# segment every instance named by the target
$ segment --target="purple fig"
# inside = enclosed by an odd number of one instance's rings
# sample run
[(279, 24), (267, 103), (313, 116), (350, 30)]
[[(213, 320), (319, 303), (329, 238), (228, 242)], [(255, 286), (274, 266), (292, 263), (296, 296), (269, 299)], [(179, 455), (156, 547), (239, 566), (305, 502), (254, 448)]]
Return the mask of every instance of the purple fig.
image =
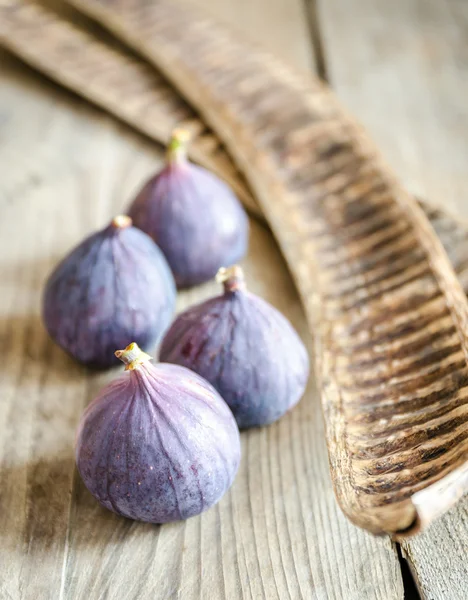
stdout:
[(239, 266), (220, 270), (218, 279), (224, 283), (224, 294), (197, 305), (180, 314), (168, 331), (162, 342), (160, 356), (162, 361), (185, 366), (202, 376), (215, 387), (231, 409), (240, 428), (266, 425), (276, 420), (297, 403), (304, 392), (309, 372), (309, 361), (305, 347), (287, 319), (278, 311), (262, 299), (246, 290), (243, 274)]
[(47, 281), (43, 301), (43, 319), (50, 336), (65, 350), (82, 363), (101, 368), (108, 367), (118, 363), (113, 353), (115, 347), (122, 347), (134, 340), (146, 349), (158, 341), (170, 323), (175, 307), (176, 288), (173, 278), (164, 256), (150, 237), (132, 225), (131, 219), (126, 216), (118, 216), (104, 229), (88, 237), (60, 263)]
[(76, 459), (78, 470), (87, 488), (103, 506), (120, 515), (137, 520), (155, 523), (162, 523), (184, 519), (200, 513), (218, 502), (233, 482), (240, 460), (240, 438), (238, 428), (230, 410), (212, 386), (196, 374), (182, 367), (148, 362), (151, 358), (132, 343), (125, 349), (115, 353), (126, 365), (125, 373), (107, 386), (87, 408), (78, 427), (76, 449)]
[(129, 213), (135, 225), (152, 237), (164, 254), (174, 275), (177, 286), (181, 288), (193, 286), (213, 278), (222, 265), (231, 265), (240, 260), (246, 252), (248, 243), (248, 218), (238, 199), (224, 182), (205, 169), (192, 164), (187, 160), (186, 151), (187, 133), (176, 129), (169, 144), (166, 167), (158, 174), (150, 179), (139, 193), (130, 208)]

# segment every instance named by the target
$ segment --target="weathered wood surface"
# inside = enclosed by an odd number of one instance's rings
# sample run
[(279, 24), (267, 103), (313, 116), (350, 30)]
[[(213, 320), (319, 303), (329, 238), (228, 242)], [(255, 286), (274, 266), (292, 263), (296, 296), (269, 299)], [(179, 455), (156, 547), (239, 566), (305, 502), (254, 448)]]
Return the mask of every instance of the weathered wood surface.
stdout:
[[(325, 0), (319, 3), (319, 21), (330, 83), (352, 112), (358, 116), (385, 153), (387, 159), (412, 191), (425, 195), (457, 214), (468, 216), (468, 103), (468, 4), (462, 0), (398, 0), (391, 2), (384, 0)], [(403, 544), (403, 552), (408, 557), (424, 598), (435, 600), (462, 600), (468, 597), (468, 498), (464, 498), (450, 513), (439, 520), (425, 533)]]
[(460, 215), (468, 216), (466, 165), (468, 150), (468, 106), (465, 100), (468, 93), (467, 65), (468, 61), (468, 4), (463, 0), (359, 0), (318, 0), (319, 13), (325, 57), (332, 86), (352, 113), (358, 116), (384, 153), (386, 158), (413, 193), (429, 198)]
[(468, 347), (468, 299), (442, 245), (420, 207), (395, 178), (369, 139), (322, 84), (300, 78), (273, 57), (249, 47), (232, 33), (189, 5), (161, 0), (148, 4), (141, 1), (73, 0), (156, 66), (193, 104), (223, 140), (253, 188), (294, 275), (312, 327), (317, 333), (317, 372), (320, 376), (332, 476), (340, 506), (352, 521), (371, 531), (411, 536), (453, 504), (466, 487), (468, 437), (464, 433), (468, 413), (459, 404), (459, 395), (466, 386)]
[[(353, 570), (349, 571), (349, 573), (347, 568), (345, 573), (341, 572), (337, 569), (337, 571), (328, 573), (325, 577), (325, 579), (331, 578), (331, 580), (336, 579), (332, 587), (326, 588), (328, 591), (328, 595), (323, 597), (335, 597), (339, 598), (344, 597), (356, 598), (377, 597), (381, 597), (390, 598), (395, 596), (391, 595), (393, 590), (388, 587), (389, 583), (384, 583), (383, 586), (377, 586), (372, 592), (372, 589), (366, 590), (367, 584), (368, 583), (364, 582), (363, 590), (359, 590), (358, 588), (353, 588), (354, 591), (349, 591), (348, 585), (346, 581), (350, 576), (354, 580)], [(426, 592), (429, 592), (428, 597), (447, 598), (452, 598), (449, 594), (451, 590), (446, 586), (447, 582), (440, 578), (440, 572), (438, 572), (438, 564), (434, 561), (434, 557), (438, 556), (436, 552), (431, 556), (432, 549), (429, 547), (429, 556), (424, 556), (424, 561), (428, 560), (432, 571), (431, 575), (432, 577), (432, 581), (427, 581), (426, 583), (427, 585)], [(354, 543), (354, 551), (357, 552), (358, 546), (361, 553), (365, 550), (368, 550), (368, 557), (375, 553), (375, 548), (371, 545), (366, 547), (367, 535), (358, 543)], [(442, 544), (447, 556), (452, 556), (453, 548), (450, 544)], [(330, 535), (329, 527), (325, 526), (322, 531), (323, 539), (326, 542)], [(96, 597), (100, 597), (101, 590), (97, 582), (94, 588), (92, 594), (96, 594)], [(335, 567), (339, 564), (333, 560), (331, 561), (325, 561), (322, 566), (324, 566), (326, 570), (330, 564), (334, 565)], [(384, 570), (390, 577), (389, 581), (392, 582), (392, 568), (388, 569), (387, 565)], [(332, 541), (331, 546), (337, 544), (343, 544), (343, 540), (338, 537), (338, 539)], [(8, 177), (3, 183), (7, 190), (11, 188)], [(98, 576), (99, 584), (103, 582), (102, 572), (98, 570)], [(360, 560), (356, 565), (357, 570), (365, 568)], [(434, 594), (440, 594), (436, 596), (430, 596), (430, 590), (429, 584), (433, 586)], [(342, 560), (349, 559), (349, 555), (346, 553), (339, 559)], [(37, 178), (37, 172), (35, 172), (31, 178), (34, 185), (34, 182)], [(101, 556), (96, 550), (95, 554), (96, 560)], [(322, 597), (319, 592), (315, 592), (317, 594), (312, 597)], [(80, 550), (88, 546), (86, 544), (82, 544)], [(149, 161), (145, 168), (147, 169), (151, 168), (150, 167)], [(355, 562), (356, 557), (351, 556), (351, 560)], [(86, 229), (89, 230), (89, 227), (92, 226), (91, 221)], [(13, 164), (6, 162), (6, 169), (8, 168), (9, 164)], [(345, 530), (345, 537), (350, 534)], [(50, 500), (50, 497), (46, 497), (46, 505), (48, 500)], [(139, 160), (142, 160), (142, 154), (139, 155)], [(444, 536), (443, 542), (449, 538)], [(330, 550), (328, 547), (326, 551), (327, 555)], [(18, 159), (15, 154), (15, 158), (15, 164)], [(379, 561), (383, 555), (380, 554), (379, 553)], [(188, 595), (186, 596), (182, 595), (181, 597), (193, 597)], [(114, 593), (115, 589), (112, 589), (110, 593)], [(14, 197), (13, 194), (8, 194), (12, 197)], [(11, 531), (11, 526), (7, 531)], [(391, 557), (390, 552), (387, 557)], [(12, 597), (17, 597), (14, 593)], [(401, 592), (400, 587), (397, 591)], [(10, 100), (15, 97), (9, 97)], [(365, 118), (361, 117), (364, 122)], [(40, 116), (44, 116), (42, 112)], [(338, 528), (340, 532), (342, 528)], [(421, 565), (417, 565), (418, 569)], [(186, 591), (187, 595), (190, 592)], [(265, 40), (267, 36), (265, 33)], [(26, 183), (26, 190), (28, 186)], [(450, 534), (454, 532), (449, 531)], [(14, 184), (12, 188), (15, 188)], [(28, 597), (26, 593), (25, 597)], [(55, 595), (50, 597), (56, 597)], [(400, 597), (399, 595), (394, 597)], [(458, 597), (457, 595), (452, 597)], [(79, 235), (77, 235), (78, 240)], [(106, 576), (108, 573), (106, 571)], [(69, 597), (65, 595), (64, 597)], [(102, 222), (102, 219), (99, 221)], [(350, 529), (353, 531), (353, 528)], [(460, 547), (463, 549), (463, 546)], [(112, 568), (109, 570), (112, 571)], [(112, 588), (112, 585), (109, 586)], [(272, 42), (272, 46), (274, 45)], [(325, 552), (324, 550), (322, 554)], [(343, 594), (347, 594), (346, 596)], [(307, 597), (306, 595), (303, 597)], [(364, 104), (363, 107), (364, 110)]]
[[(403, 589), (394, 547), (388, 539), (375, 539), (349, 524), (336, 505), (330, 484), (319, 402), (312, 380), (305, 398), (291, 414), (272, 427), (242, 435), (243, 461), (235, 486), (220, 505), (199, 518), (160, 528), (124, 520), (98, 507), (74, 472), (73, 439), (76, 423), (85, 405), (111, 375), (93, 375), (70, 360), (47, 337), (39, 317), (41, 288), (49, 271), (65, 251), (124, 207), (134, 191), (160, 160), (161, 154), (98, 111), (32, 76), (29, 70), (1, 55), (2, 75), (0, 90), (2, 180), (0, 186), (2, 241), (8, 251), (2, 252), (1, 342), (3, 360), (0, 413), (1, 441), (0, 536), (0, 597), (10, 600), (93, 600), (240, 599), (403, 599)], [(245, 266), (251, 288), (266, 297), (289, 317), (311, 347), (301, 306), (285, 265), (268, 231), (253, 223), (251, 250)], [(180, 295), (179, 308), (204, 298), (215, 289), (210, 285)]]

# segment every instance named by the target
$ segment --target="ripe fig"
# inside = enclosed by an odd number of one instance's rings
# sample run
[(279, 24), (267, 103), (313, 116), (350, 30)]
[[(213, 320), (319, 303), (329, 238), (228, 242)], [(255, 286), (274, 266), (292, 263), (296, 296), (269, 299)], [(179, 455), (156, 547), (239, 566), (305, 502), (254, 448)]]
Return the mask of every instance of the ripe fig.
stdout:
[(87, 408), (78, 427), (76, 449), (76, 459), (78, 470), (87, 488), (103, 506), (120, 515), (137, 520), (155, 523), (162, 523), (184, 519), (200, 513), (218, 502), (232, 484), (240, 462), (240, 438), (238, 428), (230, 410), (212, 386), (196, 374), (180, 366), (148, 363), (151, 358), (132, 343), (125, 349), (115, 353), (126, 365), (125, 373), (107, 386)]
[(135, 225), (150, 235), (161, 249), (167, 259), (179, 288), (189, 287), (212, 279), (221, 266), (234, 264), (244, 256), (248, 243), (248, 218), (238, 199), (227, 185), (212, 173), (189, 162), (186, 155), (187, 133), (176, 129), (169, 144), (165, 168), (145, 184), (128, 211)]
[(43, 299), (43, 319), (47, 330), (56, 343), (79, 361), (87, 365), (103, 368), (119, 363), (112, 353), (116, 347), (122, 347), (134, 340), (147, 349), (158, 341), (170, 323), (175, 307), (176, 288), (173, 278), (164, 256), (150, 237), (132, 225), (131, 219), (126, 216), (118, 216), (105, 228), (87, 238), (58, 265), (46, 283)]
[(192, 307), (178, 316), (163, 339), (160, 352), (161, 360), (187, 367), (202, 376), (215, 387), (231, 409), (240, 428), (266, 425), (276, 420), (297, 403), (304, 392), (309, 372), (309, 361), (305, 347), (287, 319), (275, 308), (257, 296), (246, 290), (243, 273), (240, 267), (236, 266), (221, 270), (217, 279), (224, 283), (224, 294)]

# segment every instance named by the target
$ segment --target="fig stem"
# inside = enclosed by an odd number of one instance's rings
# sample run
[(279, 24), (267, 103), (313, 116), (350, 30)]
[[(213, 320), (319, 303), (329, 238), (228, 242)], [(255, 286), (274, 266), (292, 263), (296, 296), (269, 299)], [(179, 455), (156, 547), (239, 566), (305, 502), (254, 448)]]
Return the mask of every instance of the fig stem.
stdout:
[(223, 284), (225, 292), (233, 292), (237, 290), (245, 290), (246, 286), (244, 274), (243, 269), (238, 265), (234, 265), (230, 267), (224, 267), (220, 268), (216, 276), (216, 281)]
[(169, 163), (174, 163), (178, 162), (185, 161), (187, 157), (187, 146), (190, 139), (190, 134), (187, 130), (180, 128), (176, 128), (172, 133), (167, 149), (167, 159)]
[(138, 368), (143, 364), (152, 359), (152, 357), (140, 349), (138, 345), (134, 342), (129, 345), (123, 350), (119, 350), (115, 351), (115, 356), (121, 360), (125, 365), (125, 370), (134, 370)]
[(115, 217), (114, 218), (111, 223), (111, 226), (117, 229), (124, 229), (128, 227), (132, 226), (132, 220), (129, 216), (125, 215), (119, 215)]

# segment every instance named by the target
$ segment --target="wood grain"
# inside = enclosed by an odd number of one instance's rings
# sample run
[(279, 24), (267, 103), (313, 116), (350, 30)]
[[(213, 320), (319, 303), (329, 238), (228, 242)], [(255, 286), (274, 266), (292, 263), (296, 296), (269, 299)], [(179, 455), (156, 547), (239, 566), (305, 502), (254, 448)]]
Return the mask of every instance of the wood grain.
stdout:
[[(413, 504), (410, 497), (466, 464), (465, 411), (458, 408), (458, 393), (465, 385), (468, 315), (468, 301), (440, 242), (414, 199), (405, 193), (360, 128), (349, 118), (329, 91), (317, 82), (305, 82), (271, 57), (255, 51), (190, 6), (159, 0), (149, 5), (136, 0), (126, 3), (74, 0), (153, 63), (182, 91), (223, 139), (253, 187), (294, 274), (313, 327), (320, 332), (317, 361), (322, 383), (329, 449), (336, 494), (344, 511), (354, 522), (374, 532), (390, 532), (411, 535), (441, 511), (433, 511), (434, 503)], [(439, 410), (441, 402), (450, 408), (441, 419), (440, 412), (426, 433), (424, 424), (435, 415), (423, 417), (416, 412), (431, 402)], [(381, 414), (377, 431), (369, 430), (369, 422)], [(459, 493), (445, 494), (446, 510)], [(389, 260), (390, 241), (398, 259)], [(462, 490), (463, 475), (453, 485)], [(412, 401), (416, 385), (420, 395)], [(432, 494), (440, 498), (437, 485)], [(439, 381), (448, 378), (441, 390)], [(381, 325), (385, 314), (387, 330)]]
[[(433, 581), (426, 581), (426, 590), (429, 598), (430, 590), (429, 584), (434, 584), (435, 593), (440, 594), (440, 596), (436, 596), (441, 598), (452, 597), (449, 594), (452, 588), (446, 587), (448, 583), (453, 589), (457, 589), (460, 587), (460, 578), (457, 582), (457, 573), (456, 571), (448, 573), (448, 580), (441, 579), (437, 571), (437, 561), (434, 560), (436, 555), (435, 551), (431, 556), (431, 550), (429, 547), (429, 554), (419, 557), (424, 567), (424, 563), (428, 562), (432, 569), (436, 568), (431, 574)], [(385, 586), (383, 589), (379, 584), (377, 591), (371, 589), (367, 590), (367, 584), (364, 585), (364, 590), (361, 595), (359, 593), (356, 588), (353, 595), (348, 597), (354, 597), (358, 598), (365, 597), (392, 597), (391, 592), (386, 588), (387, 584), (385, 582)], [(453, 551), (453, 544), (448, 543), (444, 545), (444, 542), (447, 542), (448, 537), (443, 537), (440, 541), (440, 546), (444, 548), (444, 554), (447, 556), (451, 556)], [(359, 551), (362, 555), (363, 548), (367, 548), (365, 543), (368, 538), (365, 536), (361, 541), (360, 545), (356, 544), (353, 548), (354, 552), (357, 552), (359, 547)], [(345, 580), (350, 578), (354, 580), (355, 574), (354, 569), (350, 569), (349, 573), (344, 574), (341, 571), (341, 578)], [(346, 583), (341, 584), (336, 583), (334, 587), (341, 590), (341, 593), (349, 593), (349, 588), (346, 587)], [(324, 540), (330, 537), (329, 525), (320, 530), (323, 535)], [(93, 589), (95, 594), (99, 594), (99, 588), (103, 582), (103, 578), (98, 577), (98, 582)], [(453, 231), (449, 228), (445, 233), (448, 238), (448, 244), (450, 245), (453, 235)], [(10, 178), (4, 182), (9, 191), (9, 195), (11, 198), (10, 182), (11, 184)], [(328, 542), (333, 551), (333, 545), (336, 541), (336, 543), (343, 544), (343, 540), (337, 539), (339, 541), (334, 540), (332, 545), (330, 539)], [(340, 575), (339, 571), (329, 575), (336, 580)], [(329, 596), (324, 597), (343, 597), (342, 595), (334, 596), (330, 595), (333, 593), (330, 588), (328, 591)], [(37, 173), (33, 173), (31, 180), (34, 181), (37, 179)], [(99, 552), (95, 552), (94, 555), (97, 561), (100, 557)], [(369, 551), (369, 556), (372, 556), (373, 549), (372, 546), (368, 549)], [(111, 595), (115, 591), (111, 584), (109, 587)], [(190, 582), (198, 585), (193, 576)], [(460, 549), (460, 555), (462, 557), (463, 547), (461, 544)], [(345, 554), (342, 558), (342, 560), (346, 561), (347, 555)], [(459, 536), (461, 532), (461, 527), (457, 528)], [(379, 594), (380, 592), (383, 596), (375, 596), (371, 594)], [(357, 569), (361, 563), (360, 560), (356, 567)], [(123, 580), (123, 584), (128, 583), (124, 578)], [(416, 538), (416, 542), (417, 541), (423, 538)], [(365, 596), (362, 594), (370, 594), (369, 596)], [(31, 569), (31, 572), (34, 573), (34, 569)], [(17, 155), (14, 159), (18, 160)], [(393, 573), (390, 569), (390, 575)], [(36, 513), (32, 513), (33, 517)], [(453, 532), (449, 532), (449, 533), (453, 535)], [(231, 581), (235, 581), (233, 577)], [(321, 597), (319, 594), (317, 597)], [(21, 188), (19, 190), (21, 193)], [(325, 569), (327, 566), (325, 564)], [(463, 578), (461, 580), (463, 583)], [(317, 578), (320, 580), (320, 577)], [(84, 548), (87, 546), (83, 546)], [(425, 549), (427, 550), (427, 546)]]
[(331, 84), (350, 110), (358, 116), (384, 153), (386, 158), (411, 191), (419, 195), (427, 196), (457, 214), (468, 216), (466, 172), (468, 108), (464, 99), (468, 92), (466, 69), (468, 54), (466, 39), (468, 27), (468, 4), (462, 0), (396, 0), (390, 3), (383, 0), (355, 0), (351, 3), (341, 0), (319, 0), (318, 8)]
[[(351, 4), (343, 0), (328, 0), (319, 3), (319, 14), (330, 83), (350, 109), (359, 117), (378, 142), (390, 163), (414, 191), (426, 193), (458, 214), (467, 215), (468, 183), (466, 179), (466, 165), (468, 161), (468, 108), (464, 100), (468, 92), (467, 64), (468, 4), (452, 0), (446, 2), (409, 0), (389, 3), (382, 0), (357, 0)], [(434, 524), (428, 532), (404, 543), (403, 550), (409, 559), (424, 598), (461, 600), (467, 597), (468, 571), (465, 558), (468, 545), (468, 499), (464, 498), (454, 510)]]
[[(0, 89), (2, 179), (0, 183), (0, 200), (3, 210), (0, 228), (6, 251), (1, 257), (2, 291), (0, 302), (0, 340), (4, 363), (1, 383), (0, 436), (1, 485), (0, 490), (0, 597), (10, 600), (93, 600), (240, 599), (304, 599), (401, 600), (404, 594), (394, 547), (388, 539), (374, 539), (351, 525), (336, 507), (329, 477), (319, 402), (313, 379), (304, 398), (294, 411), (276, 425), (242, 435), (243, 455), (241, 470), (233, 488), (218, 506), (200, 517), (178, 524), (156, 527), (124, 520), (100, 508), (74, 473), (73, 433), (84, 406), (114, 373), (96, 375), (75, 364), (49, 340), (39, 318), (40, 298), (45, 278), (63, 253), (123, 208), (149, 171), (159, 164), (162, 156), (153, 146), (85, 104), (34, 77), (17, 63), (2, 55), (2, 77)], [(302, 307), (281, 255), (267, 229), (252, 223), (251, 251), (244, 266), (250, 287), (286, 313), (311, 348)], [(209, 296), (217, 286), (211, 284), (180, 295), (179, 309)]]

